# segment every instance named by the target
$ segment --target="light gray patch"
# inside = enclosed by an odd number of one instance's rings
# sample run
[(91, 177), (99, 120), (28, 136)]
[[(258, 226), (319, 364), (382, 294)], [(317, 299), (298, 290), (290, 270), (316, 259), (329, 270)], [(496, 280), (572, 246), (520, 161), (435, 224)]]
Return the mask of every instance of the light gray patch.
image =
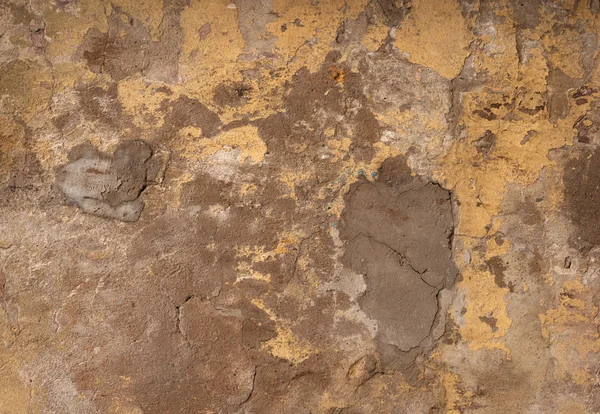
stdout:
[(56, 178), (56, 182), (58, 187), (70, 201), (74, 203), (86, 213), (127, 222), (137, 221), (144, 207), (144, 202), (138, 198), (147, 185), (151, 184), (159, 169), (159, 162), (149, 145), (140, 140), (123, 142), (115, 151), (112, 157), (102, 153), (89, 144), (83, 144), (72, 149), (69, 155), (70, 162), (58, 170)]
[(548, 108), (551, 121), (555, 122), (559, 119), (565, 119), (569, 112), (568, 90), (579, 87), (581, 82), (566, 75), (559, 69), (555, 69), (550, 71), (546, 79), (548, 84), (548, 95), (549, 97)]
[[(434, 169), (432, 161), (443, 154), (453, 139), (448, 129), (453, 125), (448, 122), (453, 108), (451, 82), (443, 78), (432, 70), (409, 62), (396, 51), (390, 49), (367, 54), (361, 61), (360, 68), (364, 93), (375, 113), (398, 112), (409, 112), (416, 115), (402, 125), (402, 133), (380, 138), (384, 141), (394, 146), (409, 157), (411, 166), (417, 173), (426, 173)], [(429, 119), (441, 119), (440, 130), (433, 131), (428, 125)]]
[[(276, 38), (267, 31), (267, 25), (275, 21), (277, 16), (272, 12), (272, 0), (238, 0), (235, 5), (239, 11), (238, 15), (239, 29), (245, 41), (244, 52), (241, 59), (253, 60), (265, 58), (271, 58), (275, 55), (273, 51)], [(285, 24), (281, 27), (281, 31), (285, 31)]]

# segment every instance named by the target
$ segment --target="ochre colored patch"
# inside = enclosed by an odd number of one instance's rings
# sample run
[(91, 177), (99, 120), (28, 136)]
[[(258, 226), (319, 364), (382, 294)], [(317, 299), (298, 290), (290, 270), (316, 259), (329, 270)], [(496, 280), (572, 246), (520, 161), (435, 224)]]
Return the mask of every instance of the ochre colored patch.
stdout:
[[(210, 157), (219, 151), (223, 151), (228, 152), (238, 150), (240, 151), (239, 160), (241, 162), (247, 161), (254, 164), (259, 163), (262, 161), (267, 150), (265, 143), (259, 138), (256, 127), (251, 126), (246, 126), (226, 131), (211, 139), (203, 138), (197, 141), (191, 140), (186, 146), (183, 152), (184, 156), (191, 160)], [(186, 134), (189, 129), (185, 129), (181, 131)]]
[(304, 361), (317, 352), (317, 350), (312, 348), (309, 344), (304, 341), (299, 340), (292, 331), (289, 326), (290, 323), (279, 318), (270, 310), (266, 307), (263, 301), (259, 299), (253, 299), (252, 304), (267, 313), (272, 321), (276, 322), (277, 336), (261, 344), (261, 348), (266, 349), (275, 357), (287, 360), (292, 364), (296, 365)]
[(474, 39), (468, 27), (468, 22), (463, 19), (458, 4), (455, 0), (440, 1), (414, 0), (412, 4), (412, 11), (403, 23), (396, 36), (396, 45), (402, 52), (406, 52), (410, 61), (433, 69), (447, 79), (454, 79), (461, 70), (465, 59), (469, 54), (469, 44)]
[(121, 80), (118, 84), (118, 92), (119, 100), (125, 110), (132, 118), (134, 124), (145, 132), (149, 133), (154, 129), (158, 129), (164, 125), (164, 113), (160, 112), (161, 103), (177, 98), (171, 93), (166, 93), (169, 89), (163, 85), (146, 83), (141, 75), (137, 74), (128, 78)]
[(542, 335), (552, 341), (554, 345), (552, 352), (558, 363), (554, 378), (561, 380), (571, 379), (575, 383), (581, 385), (589, 384), (590, 381), (598, 381), (596, 372), (590, 372), (588, 358), (600, 352), (600, 335), (598, 331), (598, 323), (596, 319), (598, 308), (587, 301), (589, 290), (578, 280), (568, 280), (563, 283), (560, 302), (556, 308), (551, 308), (544, 314), (539, 315), (542, 326)]
[[(469, 268), (462, 269), (463, 280), (458, 285), (459, 289), (464, 289), (467, 297), (466, 310), (464, 317), (465, 324), (460, 331), (462, 338), (469, 343), (470, 348), (474, 350), (487, 349), (499, 349), (504, 351), (509, 358), (510, 352), (504, 343), (502, 338), (510, 327), (512, 322), (507, 313), (505, 297), (508, 292), (508, 288), (500, 288), (496, 285), (493, 275), (485, 271), (477, 272)], [(492, 315), (496, 320), (496, 330), (479, 318)]]

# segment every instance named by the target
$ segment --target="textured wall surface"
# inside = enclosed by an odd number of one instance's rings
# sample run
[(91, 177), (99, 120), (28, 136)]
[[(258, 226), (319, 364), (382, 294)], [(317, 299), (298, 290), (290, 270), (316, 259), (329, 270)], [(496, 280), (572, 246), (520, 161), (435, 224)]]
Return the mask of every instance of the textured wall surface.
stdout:
[(600, 71), (599, 59), (600, 1), (587, 0), (0, 0), (0, 413), (149, 414), (189, 413), (324, 414), (395, 413), (600, 413)]

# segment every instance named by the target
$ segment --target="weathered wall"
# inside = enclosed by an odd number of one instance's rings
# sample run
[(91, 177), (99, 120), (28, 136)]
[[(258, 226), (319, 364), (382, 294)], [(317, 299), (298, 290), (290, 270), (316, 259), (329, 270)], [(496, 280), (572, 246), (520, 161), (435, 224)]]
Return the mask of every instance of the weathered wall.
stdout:
[(318, 0), (0, 0), (0, 409), (0, 413), (519, 413), (600, 413), (600, 337), (598, 307), (600, 292), (600, 71), (598, 60), (600, 4), (597, 0)]

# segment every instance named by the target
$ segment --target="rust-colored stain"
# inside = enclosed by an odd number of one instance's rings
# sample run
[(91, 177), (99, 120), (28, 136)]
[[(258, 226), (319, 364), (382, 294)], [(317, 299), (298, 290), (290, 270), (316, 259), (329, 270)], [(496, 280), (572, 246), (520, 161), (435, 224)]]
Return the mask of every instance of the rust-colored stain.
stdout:
[(329, 68), (329, 69), (331, 76), (334, 79), (339, 83), (342, 84), (344, 83), (344, 75), (345, 77), (344, 71), (333, 66)]

